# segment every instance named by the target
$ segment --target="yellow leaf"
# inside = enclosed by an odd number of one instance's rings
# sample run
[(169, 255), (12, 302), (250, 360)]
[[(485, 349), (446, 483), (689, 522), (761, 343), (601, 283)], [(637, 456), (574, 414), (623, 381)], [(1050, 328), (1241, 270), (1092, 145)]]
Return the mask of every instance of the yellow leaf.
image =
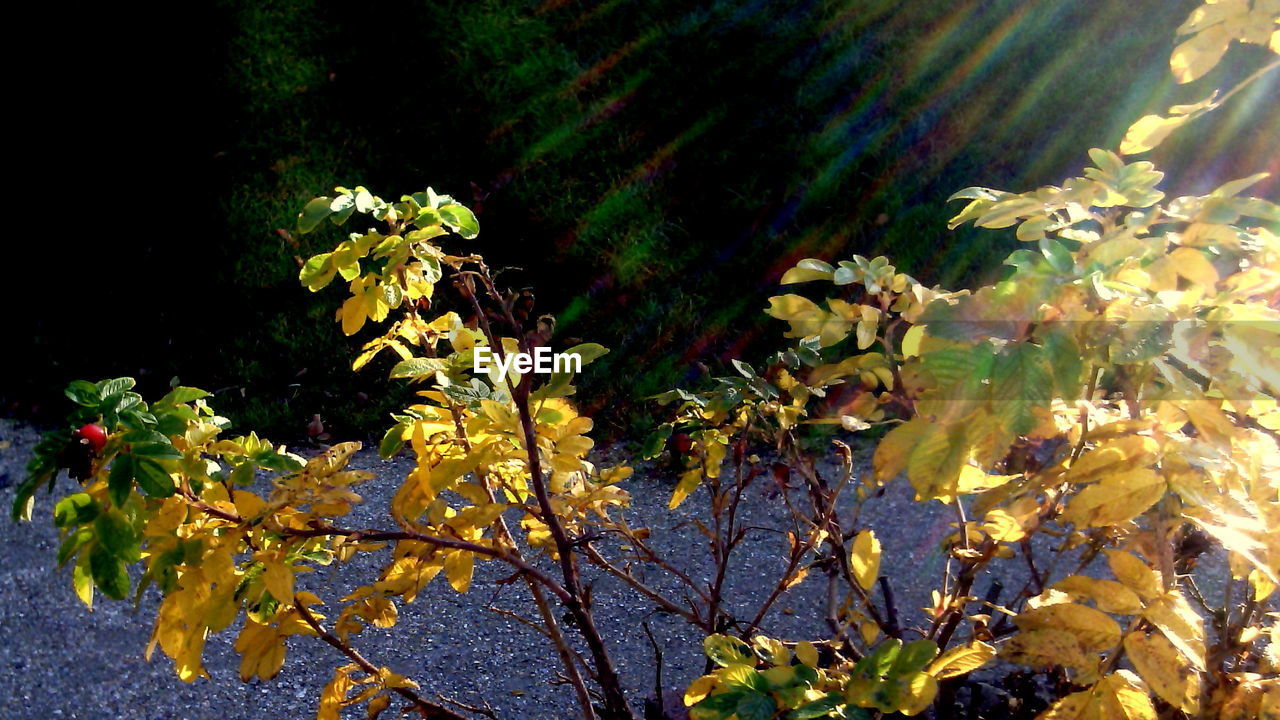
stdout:
[(984, 666), (996, 655), (996, 648), (984, 642), (974, 640), (967, 644), (954, 647), (931, 662), (926, 671), (940, 680), (965, 674)]
[(901, 341), (901, 351), (904, 357), (914, 357), (919, 355), (921, 343), (924, 337), (925, 325), (913, 325), (904, 334)]
[(752, 637), (752, 644), (761, 655), (766, 658), (772, 665), (779, 666), (790, 664), (791, 654), (782, 642), (775, 639), (760, 635)]
[(1232, 39), (1231, 30), (1224, 24), (1218, 24), (1209, 27), (1193, 36), (1176, 47), (1170, 59), (1170, 67), (1178, 83), (1183, 84), (1197, 80), (1215, 67), (1225, 52)]
[(784, 586), (784, 589), (789, 589), (798, 585), (807, 577), (809, 571), (809, 567), (801, 567), (790, 577), (787, 580)]
[(702, 471), (699, 467), (683, 472), (674, 490), (668, 505), (668, 509), (675, 509), (700, 485), (702, 476)]
[(93, 605), (94, 586), (88, 563), (89, 553), (83, 552), (73, 567), (73, 587), (77, 597), (92, 611)]
[(816, 668), (819, 660), (818, 652), (815, 646), (809, 641), (801, 641), (796, 644), (795, 651), (796, 658), (803, 664), (811, 668)]
[(1202, 671), (1206, 669), (1205, 650), (1205, 638), (1203, 621), (1180, 593), (1174, 591), (1163, 596), (1148, 604), (1143, 613), (1144, 617), (1161, 630), (1170, 643), (1182, 653), (1196, 670)]
[(1060, 665), (1064, 667), (1076, 669), (1084, 674), (1096, 677), (1097, 654), (1090, 655), (1086, 653), (1074, 635), (1063, 630), (1049, 628), (1020, 632), (1009, 639), (1000, 650), (1000, 657), (1008, 661), (1025, 665), (1035, 668), (1045, 669)]
[(850, 556), (850, 566), (855, 579), (864, 590), (871, 590), (878, 577), (881, 558), (881, 544), (875, 536), (874, 531), (869, 529), (859, 532), (853, 543)]
[(345, 335), (353, 335), (360, 330), (366, 320), (366, 316), (361, 298), (355, 296), (346, 299), (337, 314), (342, 324), (342, 330)]
[(1113, 647), (1120, 642), (1121, 632), (1119, 626), (1111, 617), (1098, 610), (1074, 603), (1059, 603), (1025, 611), (1014, 618), (1015, 624), (1022, 630), (1050, 629), (1059, 630), (1072, 634), (1084, 649), (1106, 650)]
[(910, 454), (907, 466), (907, 474), (919, 500), (951, 498), (955, 494), (957, 481), (962, 468), (966, 465), (969, 448), (966, 443), (965, 425), (960, 422), (948, 425), (930, 424), (920, 436)]
[(390, 696), (384, 694), (376, 697), (368, 703), (367, 709), (366, 720), (376, 720), (385, 710), (389, 708), (391, 704), (391, 700)]
[(873, 644), (875, 640), (879, 637), (880, 631), (879, 627), (874, 621), (866, 620), (859, 624), (859, 634), (865, 644), (869, 646)]
[(236, 490), (234, 494), (234, 502), (237, 512), (241, 518), (250, 519), (254, 518), (261, 512), (264, 502), (254, 493), (242, 490)]
[(1119, 582), (1076, 575), (1072, 575), (1052, 584), (1052, 589), (1064, 592), (1074, 596), (1083, 596), (1092, 600), (1099, 610), (1110, 613), (1125, 614), (1139, 614), (1142, 609), (1141, 600), (1133, 590)]
[[(1153, 438), (1137, 435), (1127, 435), (1107, 442), (1083, 454), (1069, 469), (1065, 476), (1066, 480), (1077, 483), (1093, 482), (1104, 476), (1115, 474), (1148, 465), (1155, 459), (1158, 445)], [(1099, 431), (1106, 431), (1107, 426), (1103, 426)]]
[(1006, 508), (996, 508), (987, 513), (981, 530), (998, 542), (1016, 542), (1028, 536), (1039, 523), (1039, 504), (1034, 496), (1023, 496)]
[(795, 294), (789, 294), (768, 299), (770, 306), (765, 310), (766, 314), (789, 323), (791, 328), (783, 336), (795, 338), (818, 337), (821, 347), (833, 345), (843, 339), (852, 328), (853, 323), (837, 314), (828, 313), (811, 300)]
[(913, 448), (917, 445), (923, 434), (933, 426), (925, 419), (917, 417), (895, 428), (885, 435), (877, 445), (873, 457), (872, 463), (875, 480), (882, 483), (892, 480), (906, 468)]
[(684, 694), (683, 698), (685, 706), (691, 706), (699, 702), (710, 694), (716, 685), (717, 679), (715, 675), (705, 675), (694, 680), (689, 686)]
[(1073, 693), (1057, 701), (1039, 716), (1036, 720), (1156, 720), (1155, 710), (1149, 697), (1133, 674), (1126, 670), (1120, 670), (1099, 680), (1091, 689)]
[(1218, 283), (1219, 276), (1216, 269), (1200, 250), (1189, 247), (1179, 247), (1167, 255), (1177, 274), (1198, 285), (1210, 290)]
[(962, 494), (968, 494), (977, 493), (1003, 486), (1013, 480), (1018, 479), (1022, 475), (1000, 475), (988, 474), (981, 469), (972, 465), (965, 465), (961, 470), (957, 482), (957, 491)]
[(911, 716), (918, 714), (931, 704), (936, 696), (938, 689), (938, 685), (934, 676), (919, 671), (909, 678), (906, 682), (897, 705), (897, 711), (904, 715)]
[(294, 575), (291, 569), (279, 561), (268, 560), (263, 562), (264, 569), (263, 578), (266, 588), (275, 599), (283, 603), (291, 602), (293, 597)]
[(1104, 477), (1101, 482), (1087, 487), (1069, 501), (1066, 511), (1060, 517), (1081, 527), (1099, 527), (1121, 523), (1140, 515), (1157, 502), (1165, 493), (1167, 486), (1164, 480), (1154, 471), (1149, 468), (1141, 468)]
[(1123, 155), (1132, 155), (1146, 152), (1161, 144), (1171, 132), (1187, 122), (1192, 117), (1185, 115), (1168, 117), (1152, 114), (1141, 118), (1130, 127), (1120, 145), (1119, 153)]
[(1158, 572), (1149, 567), (1146, 563), (1133, 554), (1117, 550), (1106, 550), (1109, 566), (1112, 572), (1119, 581), (1131, 589), (1143, 600), (1151, 600), (1160, 596), (1163, 592), (1162, 580)]
[(1198, 715), (1200, 711), (1200, 674), (1194, 671), (1179, 651), (1159, 632), (1148, 635), (1142, 632), (1132, 632), (1124, 638), (1125, 651), (1139, 674), (1157, 695), (1190, 715)]
[(459, 593), (465, 593), (469, 590), (474, 564), (474, 556), (472, 552), (459, 550), (446, 553), (444, 561), (444, 571), (451, 586)]

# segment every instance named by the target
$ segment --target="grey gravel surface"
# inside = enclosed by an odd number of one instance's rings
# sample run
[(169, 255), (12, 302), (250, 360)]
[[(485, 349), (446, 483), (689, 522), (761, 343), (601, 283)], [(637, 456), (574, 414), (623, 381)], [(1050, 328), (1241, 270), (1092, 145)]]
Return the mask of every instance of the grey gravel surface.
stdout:
[[(241, 683), (237, 676), (238, 658), (232, 649), (236, 627), (209, 638), (204, 661), (213, 680), (184, 684), (174, 675), (170, 661), (157, 652), (150, 663), (142, 658), (160, 596), (147, 592), (139, 607), (98, 597), (91, 613), (73, 595), (68, 569), (54, 570), (57, 533), (51, 523), (51, 497), (40, 493), (34, 523), (17, 525), (8, 521), (7, 510), (37, 434), (30, 426), (0, 419), (0, 503), (6, 511), (0, 526), (3, 562), (0, 573), (0, 720), (58, 718), (168, 720), (314, 717), (320, 690), (345, 657), (313, 638), (292, 638), (283, 670), (273, 681)], [(507, 574), (494, 562), (480, 563), (469, 595), (458, 595), (439, 577), (410, 606), (401, 608), (399, 626), (389, 630), (369, 628), (353, 642), (368, 659), (417, 679), (425, 689), (471, 703), (487, 700), (501, 718), (557, 719), (576, 717), (572, 692), (548, 683), (558, 665), (545, 640), (512, 618), (482, 608), (488, 605), (534, 617), (519, 583), (497, 586), (490, 582)], [(654, 606), (611, 579), (593, 577), (597, 617), (627, 686), (638, 704), (654, 687), (655, 656), (640, 623), (648, 621), (662, 649), (663, 684), (669, 689), (682, 688), (702, 671), (701, 637), (680, 619), (654, 612)], [(864, 508), (862, 520), (881, 536), (885, 554), (883, 571), (892, 577), (905, 624), (920, 623), (919, 611), (943, 564), (938, 547), (952, 517), (937, 504), (913, 504), (906, 482), (898, 482)], [(642, 465), (625, 485), (632, 494), (631, 525), (653, 527), (653, 546), (699, 581), (710, 571), (706, 541), (688, 521), (705, 510), (706, 497), (699, 491), (674, 512), (666, 509), (672, 486), (668, 473)], [(746, 615), (769, 593), (782, 566), (786, 542), (776, 533), (753, 531), (735, 556), (727, 600)], [(818, 573), (783, 595), (766, 627), (776, 637), (796, 639), (824, 637), (825, 582)], [(360, 486), (365, 499), (344, 525), (386, 529), (386, 504), (412, 464), (406, 455), (387, 462), (368, 449), (355, 456), (351, 467), (375, 473), (375, 479)], [(383, 558), (367, 557), (299, 577), (299, 584), (334, 605), (349, 589), (372, 580)], [(748, 498), (745, 525), (780, 528), (786, 512), (779, 499), (757, 491)], [(656, 588), (677, 593), (679, 587), (656, 571), (645, 576)], [(855, 449), (858, 467), (869, 465), (869, 449)], [(66, 494), (74, 484), (63, 477), (54, 497)], [(608, 465), (618, 460), (606, 449), (596, 459)], [(980, 593), (988, 582), (984, 577), (975, 586)]]

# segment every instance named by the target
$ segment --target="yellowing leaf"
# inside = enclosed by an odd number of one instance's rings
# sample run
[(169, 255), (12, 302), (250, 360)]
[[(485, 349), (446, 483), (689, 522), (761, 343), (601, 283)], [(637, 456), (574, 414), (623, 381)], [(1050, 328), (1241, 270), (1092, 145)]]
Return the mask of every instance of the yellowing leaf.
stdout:
[(1215, 286), (1219, 278), (1218, 272), (1200, 250), (1188, 247), (1180, 247), (1170, 252), (1168, 257), (1177, 274), (1198, 285), (1210, 290)]
[(1077, 575), (1072, 575), (1052, 584), (1052, 589), (1067, 593), (1073, 596), (1083, 596), (1092, 600), (1099, 610), (1110, 613), (1127, 614), (1136, 614), (1142, 611), (1142, 603), (1137, 594), (1123, 583)]
[(1138, 680), (1128, 670), (1120, 670), (1099, 680), (1091, 689), (1073, 693), (1057, 701), (1039, 716), (1036, 720), (1155, 720), (1157, 716), (1148, 694), (1142, 689)]
[(1161, 634), (1157, 632), (1149, 635), (1141, 632), (1132, 632), (1124, 638), (1125, 651), (1139, 674), (1157, 695), (1190, 715), (1198, 715), (1200, 711), (1200, 675), (1191, 668), (1190, 664), (1176, 648)]
[[(1158, 446), (1153, 438), (1137, 435), (1126, 435), (1103, 444), (1084, 454), (1071, 466), (1066, 474), (1065, 479), (1077, 483), (1093, 482), (1104, 476), (1115, 474), (1150, 464), (1155, 458)], [(1108, 426), (1104, 426), (1098, 431), (1105, 431)]]
[(878, 577), (881, 558), (881, 544), (875, 536), (874, 531), (869, 529), (859, 532), (853, 543), (850, 556), (850, 566), (855, 579), (864, 590), (871, 590)]
[(1061, 518), (1082, 527), (1099, 527), (1121, 523), (1131, 519), (1146, 511), (1164, 495), (1167, 487), (1162, 477), (1148, 467), (1108, 476), (1098, 483), (1085, 488), (1069, 502)]
[(1000, 650), (1000, 657), (1008, 661), (1029, 666), (1034, 668), (1045, 669), (1060, 665), (1080, 671), (1090, 678), (1096, 677), (1097, 655), (1086, 653), (1074, 635), (1063, 630), (1043, 628), (1018, 633), (1008, 640)]
[(458, 593), (465, 593), (469, 590), (474, 566), (474, 555), (467, 551), (453, 551), (445, 554), (443, 569), (450, 584)]
[(1099, 650), (1109, 649), (1119, 643), (1121, 635), (1120, 628), (1112, 618), (1098, 610), (1074, 603), (1060, 603), (1029, 610), (1019, 614), (1014, 619), (1015, 624), (1022, 630), (1051, 629), (1067, 632), (1074, 636), (1083, 648)]
[(273, 560), (263, 561), (264, 570), (263, 578), (266, 588), (275, 599), (283, 603), (291, 602), (293, 597), (294, 575), (292, 570), (281, 562)]
[(968, 448), (965, 435), (965, 427), (961, 422), (948, 425), (929, 424), (911, 451), (907, 467), (907, 476), (920, 500), (948, 498), (955, 495), (956, 483), (962, 468), (967, 464)]
[(684, 705), (689, 706), (694, 705), (709, 695), (716, 685), (717, 679), (715, 675), (706, 675), (698, 678), (693, 681), (686, 690), (683, 697)]
[(1194, 81), (1209, 72), (1220, 60), (1232, 39), (1231, 31), (1223, 24), (1217, 24), (1209, 27), (1193, 36), (1176, 47), (1170, 59), (1170, 67), (1178, 83), (1183, 84)]
[(683, 472), (674, 490), (668, 505), (668, 509), (675, 509), (698, 487), (701, 482), (702, 476), (702, 471), (699, 467)]
[(1119, 152), (1123, 155), (1131, 155), (1146, 152), (1161, 144), (1171, 132), (1187, 122), (1192, 117), (1185, 115), (1168, 117), (1152, 114), (1141, 118), (1130, 127), (1120, 145)]
[(974, 640), (967, 644), (954, 647), (931, 662), (926, 671), (940, 680), (965, 674), (984, 666), (996, 655), (996, 648), (982, 641)]
[(896, 707), (897, 711), (903, 715), (912, 716), (921, 712), (931, 704), (936, 696), (938, 689), (938, 685), (934, 676), (921, 672), (917, 672), (906, 680)]
[(1006, 508), (995, 508), (986, 514), (981, 530), (998, 542), (1016, 542), (1028, 536), (1039, 523), (1039, 503), (1034, 496), (1023, 496)]
[(906, 469), (912, 450), (918, 443), (923, 434), (933, 426), (926, 420), (918, 417), (896, 427), (884, 436), (877, 445), (872, 460), (874, 478), (882, 483), (893, 479)]
[(93, 605), (94, 586), (88, 564), (89, 553), (85, 552), (81, 554), (73, 569), (72, 573), (74, 590), (77, 596), (88, 609), (92, 611)]
[(794, 267), (786, 271), (780, 281), (783, 285), (800, 283), (818, 280), (832, 280), (834, 273), (834, 268), (824, 261), (810, 258), (802, 260)]
[(1205, 651), (1205, 639), (1203, 621), (1181, 594), (1176, 591), (1165, 595), (1148, 604), (1143, 613), (1144, 617), (1161, 630), (1170, 643), (1182, 653), (1195, 669), (1202, 671), (1206, 668)]
[(1115, 550), (1106, 550), (1109, 566), (1112, 572), (1119, 581), (1131, 589), (1143, 600), (1151, 600), (1160, 596), (1163, 591), (1162, 581), (1159, 574), (1140, 559), (1131, 553)]
[(903, 334), (901, 342), (901, 351), (904, 357), (915, 357), (920, 355), (921, 343), (924, 337), (925, 325), (913, 325)]
[(803, 664), (811, 668), (816, 668), (819, 660), (818, 652), (815, 646), (809, 641), (801, 641), (796, 644), (795, 651), (796, 658)]

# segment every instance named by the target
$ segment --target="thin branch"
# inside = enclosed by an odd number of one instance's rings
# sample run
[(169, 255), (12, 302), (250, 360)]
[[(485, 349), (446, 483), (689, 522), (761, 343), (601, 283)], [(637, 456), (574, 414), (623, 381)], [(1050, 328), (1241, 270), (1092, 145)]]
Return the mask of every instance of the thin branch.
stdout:
[[(294, 604), (300, 616), (317, 634), (325, 642), (338, 650), (368, 674), (377, 677), (381, 676), (381, 670), (348, 644), (325, 629), (303, 603), (295, 595)], [(416, 693), (412, 688), (400, 686), (388, 689), (399, 695), (412, 704), (425, 719), (432, 720), (466, 720), (468, 719), (443, 706), (427, 700)]]

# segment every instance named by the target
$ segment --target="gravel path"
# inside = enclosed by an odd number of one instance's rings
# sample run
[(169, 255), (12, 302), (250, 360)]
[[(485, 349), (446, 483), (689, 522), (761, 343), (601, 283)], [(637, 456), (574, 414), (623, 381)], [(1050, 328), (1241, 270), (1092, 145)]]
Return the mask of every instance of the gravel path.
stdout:
[[(137, 611), (132, 604), (97, 598), (93, 612), (87, 612), (72, 591), (68, 569), (54, 570), (57, 541), (48, 495), (39, 494), (35, 523), (18, 525), (7, 521), (8, 508), (37, 434), (29, 425), (0, 419), (0, 503), (7, 517), (0, 521), (0, 544), (3, 548), (0, 589), (0, 719), (53, 718), (168, 720), (300, 719), (313, 717), (321, 688), (344, 658), (318, 640), (292, 639), (283, 671), (273, 682), (239, 682), (233, 629), (209, 638), (204, 661), (213, 680), (183, 685), (159, 651), (150, 663), (142, 659), (159, 598), (154, 591), (147, 593)], [(546, 683), (558, 666), (545, 640), (512, 618), (480, 609), (489, 604), (534, 617), (519, 584), (502, 585), (495, 596), (492, 581), (507, 574), (493, 562), (479, 564), (471, 593), (459, 596), (439, 577), (410, 606), (401, 608), (400, 624), (389, 631), (370, 627), (353, 642), (367, 658), (417, 679), (425, 689), (468, 702), (488, 701), (503, 719), (557, 720), (576, 717), (571, 691)], [(598, 621), (636, 703), (653, 692), (655, 657), (639, 623), (647, 619), (662, 648), (664, 687), (681, 689), (702, 670), (701, 638), (680, 619), (654, 613), (652, 605), (608, 578), (598, 578), (594, 588)], [(886, 551), (883, 571), (893, 577), (905, 624), (913, 624), (943, 561), (937, 547), (951, 517), (937, 504), (912, 504), (907, 483), (896, 482), (885, 495), (864, 507), (863, 521), (877, 530)], [(706, 495), (698, 492), (673, 513), (665, 509), (672, 485), (666, 473), (642, 465), (625, 485), (634, 496), (629, 522), (654, 528), (653, 545), (698, 580), (708, 572), (706, 540), (687, 522), (705, 507)], [(767, 595), (782, 566), (785, 541), (775, 533), (755, 532), (741, 545), (728, 586), (735, 591), (726, 599), (744, 614)], [(782, 596), (767, 628), (777, 636), (789, 639), (824, 636), (825, 580), (809, 579)], [(377, 478), (361, 486), (365, 499), (345, 525), (386, 528), (385, 504), (411, 465), (406, 455), (387, 462), (368, 449), (352, 459), (352, 468), (374, 472)], [(371, 581), (385, 555), (355, 560), (337, 574), (329, 568), (299, 577), (299, 584), (332, 604), (354, 586)], [(779, 499), (756, 494), (749, 498), (745, 524), (777, 527), (785, 512)], [(675, 585), (653, 572), (647, 576), (655, 587), (675, 591)], [(857, 464), (866, 468), (870, 458), (865, 448), (858, 452)], [(65, 494), (72, 481), (62, 478), (57, 494)]]

